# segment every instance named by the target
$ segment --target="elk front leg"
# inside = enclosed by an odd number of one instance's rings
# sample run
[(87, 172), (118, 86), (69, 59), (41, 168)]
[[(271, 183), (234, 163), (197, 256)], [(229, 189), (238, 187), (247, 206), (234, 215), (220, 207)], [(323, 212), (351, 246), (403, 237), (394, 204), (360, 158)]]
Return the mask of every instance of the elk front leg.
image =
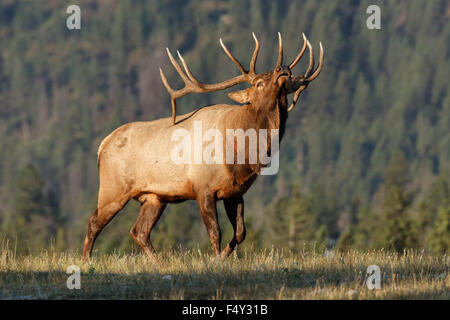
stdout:
[(206, 193), (200, 195), (197, 199), (202, 219), (206, 227), (211, 243), (214, 254), (216, 256), (220, 254), (220, 250), (221, 232), (219, 226), (217, 217), (216, 200), (215, 196), (212, 194)]
[(221, 253), (222, 257), (226, 257), (230, 255), (236, 246), (242, 242), (245, 239), (246, 231), (244, 219), (244, 200), (241, 194), (239, 196), (232, 198), (228, 199), (224, 199), (224, 204), (227, 215), (232, 225), (234, 231), (234, 235), (232, 239)]
[(130, 234), (134, 241), (142, 248), (144, 252), (147, 256), (152, 258), (156, 258), (154, 249), (151, 243), (150, 238), (150, 234), (152, 229), (155, 225), (159, 219), (166, 205), (162, 203), (156, 195), (149, 195), (145, 197), (144, 203), (142, 203), (138, 219), (130, 231)]

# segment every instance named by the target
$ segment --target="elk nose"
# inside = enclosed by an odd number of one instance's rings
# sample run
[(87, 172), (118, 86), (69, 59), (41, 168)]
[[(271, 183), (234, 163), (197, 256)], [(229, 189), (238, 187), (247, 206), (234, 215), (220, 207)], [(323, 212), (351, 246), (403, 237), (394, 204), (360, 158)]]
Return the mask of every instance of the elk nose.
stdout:
[(280, 66), (276, 68), (276, 72), (279, 72), (286, 73), (290, 74), (290, 69), (286, 66)]

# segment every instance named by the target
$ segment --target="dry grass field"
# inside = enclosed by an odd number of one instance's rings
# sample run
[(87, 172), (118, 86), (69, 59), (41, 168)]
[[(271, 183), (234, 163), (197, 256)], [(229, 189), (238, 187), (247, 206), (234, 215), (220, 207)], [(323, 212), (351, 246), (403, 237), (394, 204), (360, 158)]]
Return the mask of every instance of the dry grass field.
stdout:
[[(89, 262), (83, 263), (79, 254), (72, 254), (44, 251), (38, 255), (16, 256), (13, 250), (2, 248), (0, 255), (0, 299), (450, 299), (450, 278), (449, 271), (450, 259), (448, 255), (434, 256), (416, 252), (406, 252), (400, 255), (391, 252), (377, 251), (318, 254), (313, 252), (303, 252), (293, 253), (274, 250), (257, 251), (245, 250), (225, 260), (215, 259), (200, 250), (166, 252), (160, 254), (158, 263), (153, 263), (140, 254), (127, 254), (95, 255)], [(381, 268), (381, 289), (369, 290), (366, 285), (367, 267), (374, 264)], [(66, 283), (69, 276), (66, 272), (68, 265), (79, 265), (81, 270), (81, 289), (68, 290)]]

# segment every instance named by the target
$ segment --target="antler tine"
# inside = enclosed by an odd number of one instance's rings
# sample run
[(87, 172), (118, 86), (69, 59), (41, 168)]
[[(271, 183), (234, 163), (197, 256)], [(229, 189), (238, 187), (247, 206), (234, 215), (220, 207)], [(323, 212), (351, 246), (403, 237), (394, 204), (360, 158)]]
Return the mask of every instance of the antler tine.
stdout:
[(169, 93), (170, 94), (172, 95), (173, 91), (174, 91), (170, 86), (168, 83), (168, 82), (161, 68), (159, 68), (161, 78), (164, 85)]
[(279, 48), (277, 64), (276, 66), (278, 67), (282, 65), (283, 60), (283, 56), (282, 39), (280, 31), (279, 33), (278, 31)]
[(170, 48), (166, 48), (167, 53), (172, 64), (182, 79), (185, 83), (186, 85), (189, 84), (190, 80), (183, 72), (180, 66), (173, 57), (169, 49)]
[(192, 82), (198, 85), (201, 83), (196, 79), (195, 78), (192, 74), (184, 59), (179, 51), (177, 49), (177, 53), (180, 60), (182, 64), (187, 75)]
[[(180, 66), (176, 61), (170, 52), (169, 48), (166, 48), (167, 53), (172, 64), (182, 79), (185, 84), (185, 88), (178, 90), (173, 90), (168, 83), (166, 78), (161, 68), (160, 69), (160, 73), (163, 83), (171, 96), (172, 116), (172, 121), (174, 125), (176, 121), (176, 112), (177, 110), (176, 99), (185, 95), (191, 92), (201, 92), (200, 89), (199, 83), (193, 76), (186, 64), (178, 50), (177, 52), (179, 57), (182, 63), (185, 70), (186, 70), (186, 75), (182, 70)], [(195, 83), (196, 87), (193, 85)]]
[(303, 77), (304, 79), (302, 80), (303, 84), (302, 83), (298, 89), (297, 89), (293, 98), (293, 100), (290, 106), (287, 110), (290, 111), (294, 108), (297, 101), (302, 91), (307, 87), (309, 83), (317, 77), (321, 71), (323, 66), (323, 47), (321, 42), (319, 43), (320, 49), (319, 65), (318, 66), (316, 70), (308, 77), (308, 76), (313, 68), (314, 64), (314, 59), (313, 54), (312, 47), (309, 41), (307, 41), (307, 44), (309, 48), (310, 54), (310, 60), (308, 69), (305, 73)]
[(303, 84), (305, 85), (301, 85), (297, 91), (296, 91), (290, 106), (287, 110), (289, 112), (294, 108), (301, 93), (307, 86), (309, 84)]
[(164, 85), (169, 93), (171, 97), (172, 116), (172, 120), (173, 124), (175, 124), (176, 118), (176, 111), (177, 107), (176, 102), (176, 91), (173, 90), (168, 83), (166, 78), (161, 68), (159, 68), (160, 72), (160, 75)]
[(304, 42), (303, 46), (299, 53), (292, 63), (289, 65), (289, 69), (292, 70), (298, 62), (299, 62), (306, 50), (307, 42), (308, 41), (304, 33), (302, 33)]
[(168, 48), (166, 48), (167, 53), (172, 64), (182, 79), (185, 84), (184, 88), (177, 90), (171, 88), (161, 68), (160, 71), (161, 78), (163, 83), (171, 97), (172, 111), (172, 120), (174, 125), (176, 121), (176, 99), (193, 92), (200, 93), (212, 92), (228, 88), (242, 82), (250, 82), (255, 75), (255, 65), (259, 48), (259, 43), (254, 34), (256, 46), (252, 58), (250, 67), (252, 71), (252, 73), (247, 72), (237, 60), (233, 56), (226, 47), (220, 38), (220, 43), (225, 52), (228, 56), (239, 69), (242, 74), (233, 78), (224, 81), (216, 84), (205, 84), (198, 81), (192, 74), (188, 66), (179, 51), (177, 51), (178, 56), (183, 66), (185, 72), (184, 73), (181, 67), (174, 58)]
[(307, 39), (307, 44), (309, 51), (310, 58), (309, 61), (309, 65), (307, 70), (304, 75), (305, 78), (308, 77), (308, 76), (312, 70), (314, 66), (314, 58), (313, 51), (311, 43)]
[(227, 55), (238, 68), (241, 72), (243, 74), (248, 74), (236, 58), (232, 55), (223, 42), (221, 38), (220, 37), (219, 41), (223, 49)]
[(258, 54), (259, 50), (259, 42), (254, 32), (252, 33), (255, 43), (255, 47), (250, 64), (249, 70), (249, 74), (254, 75), (256, 74), (255, 67)]
[(314, 80), (318, 75), (320, 73), (323, 66), (323, 48), (321, 42), (319, 43), (320, 49), (319, 65), (318, 67), (311, 76), (310, 76), (305, 80), (308, 81), (308, 82)]

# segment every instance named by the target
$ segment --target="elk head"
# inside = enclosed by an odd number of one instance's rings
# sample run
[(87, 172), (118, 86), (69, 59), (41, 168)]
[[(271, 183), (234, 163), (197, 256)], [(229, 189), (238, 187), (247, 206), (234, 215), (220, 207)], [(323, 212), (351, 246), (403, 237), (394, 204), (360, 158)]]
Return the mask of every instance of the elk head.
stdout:
[[(177, 53), (185, 72), (181, 68), (173, 57), (168, 48), (166, 49), (169, 57), (173, 65), (185, 84), (184, 88), (177, 90), (172, 89), (168, 83), (162, 70), (160, 68), (160, 74), (164, 85), (171, 96), (172, 112), (173, 125), (176, 121), (176, 99), (193, 92), (198, 93), (212, 92), (222, 90), (244, 82), (251, 84), (250, 88), (230, 93), (228, 97), (237, 102), (243, 104), (249, 103), (256, 106), (266, 106), (271, 107), (281, 92), (285, 100), (287, 94), (295, 93), (293, 100), (287, 111), (291, 111), (294, 107), (301, 93), (309, 84), (313, 80), (318, 76), (323, 66), (323, 49), (320, 42), (320, 52), (319, 65), (314, 72), (314, 58), (311, 44), (303, 33), (304, 45), (297, 56), (289, 66), (283, 65), (283, 50), (281, 34), (278, 33), (279, 42), (278, 59), (275, 69), (265, 74), (257, 74), (255, 68), (257, 57), (259, 50), (259, 42), (253, 32), (253, 37), (255, 41), (255, 47), (250, 64), (249, 70), (245, 70), (241, 64), (230, 52), (220, 38), (220, 44), (227, 55), (240, 71), (241, 75), (225, 81), (215, 84), (204, 84), (195, 79), (179, 51)], [(296, 77), (292, 77), (292, 70), (306, 51), (306, 47), (309, 47), (310, 58), (308, 68), (304, 75)]]

